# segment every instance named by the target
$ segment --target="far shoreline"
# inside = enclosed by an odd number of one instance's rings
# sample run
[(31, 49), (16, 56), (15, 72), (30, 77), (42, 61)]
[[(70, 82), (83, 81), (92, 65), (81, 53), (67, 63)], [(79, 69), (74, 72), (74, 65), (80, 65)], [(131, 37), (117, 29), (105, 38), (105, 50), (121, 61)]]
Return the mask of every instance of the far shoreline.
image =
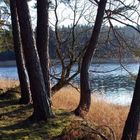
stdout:
[[(125, 58), (122, 59), (120, 63), (120, 60), (116, 58), (107, 58), (109, 59), (105, 58), (106, 59), (102, 58), (93, 58), (92, 63), (93, 64), (121, 64), (119, 63), (126, 64), (131, 64), (136, 63), (134, 64), (139, 63), (139, 59)], [(16, 60), (2, 60), (4, 61), (0, 61), (0, 67), (16, 67), (17, 65), (16, 64)], [(51, 61), (57, 63), (55, 64), (60, 64), (60, 61), (57, 59), (51, 59)], [(67, 58), (66, 60), (66, 64), (68, 62)]]
[(0, 67), (16, 67), (16, 61), (14, 60), (8, 60), (4, 61), (0, 61)]

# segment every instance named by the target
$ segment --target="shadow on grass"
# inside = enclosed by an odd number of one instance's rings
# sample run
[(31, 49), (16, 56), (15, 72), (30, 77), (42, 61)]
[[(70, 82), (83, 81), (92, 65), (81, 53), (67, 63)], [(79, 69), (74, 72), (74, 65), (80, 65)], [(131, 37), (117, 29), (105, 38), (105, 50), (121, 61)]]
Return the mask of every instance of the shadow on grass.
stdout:
[[(11, 100), (7, 100), (3, 99), (0, 103), (0, 108), (1, 108), (13, 105), (17, 105), (19, 102), (19, 100), (15, 99)], [(0, 99), (2, 99), (1, 96)]]
[[(3, 140), (17, 140), (21, 138), (22, 137), (23, 138), (23, 137), (27, 137), (29, 134), (26, 132), (18, 132), (20, 133), (7, 134), (2, 133), (0, 136), (0, 139)], [(27, 139), (25, 138), (23, 139)]]
[(20, 92), (18, 88), (17, 87), (13, 88), (7, 89), (7, 91), (0, 91), (0, 99), (1, 101), (6, 100), (20, 99), (19, 98), (21, 93)]
[(25, 120), (24, 120), (14, 124), (8, 126), (0, 127), (0, 130), (7, 130), (5, 131), (11, 130), (22, 129), (20, 128), (24, 129), (28, 128), (32, 126), (32, 123), (27, 119)]
[[(32, 105), (31, 104), (30, 105), (26, 105), (25, 106), (23, 105), (18, 107), (18, 109), (14, 109), (13, 111), (7, 112), (6, 113), (0, 113), (0, 119), (3, 116), (13, 117), (13, 116), (20, 115), (21, 114), (22, 115), (22, 113), (26, 112), (28, 110), (32, 108)], [(8, 103), (9, 103), (9, 107), (10, 105), (15, 105), (16, 104), (16, 100), (15, 103), (12, 101), (11, 102), (10, 101), (5, 101), (3, 104), (5, 104), (7, 107)], [(1, 103), (0, 103), (0, 107), (1, 107)], [(10, 103), (9, 102), (10, 102)], [(11, 102), (12, 102), (12, 103)]]
[(31, 139), (28, 137), (32, 137), (32, 139), (39, 138), (37, 137), (41, 138), (40, 137), (48, 138), (48, 134), (47, 131), (43, 132), (42, 129), (43, 125), (39, 124), (35, 124), (31, 123), (27, 118), (26, 120), (18, 122), (18, 123), (11, 125), (3, 127), (0, 127), (0, 139), (3, 140), (10, 140), (8, 139), (12, 140), (27, 139)]
[(0, 127), (0, 131), (2, 131), (0, 138), (0, 140), (9, 140), (8, 137), (12, 140), (16, 140), (21, 139), (25, 137), (29, 140), (30, 138), (33, 139), (43, 139), (48, 140), (50, 138), (61, 134), (62, 131), (69, 122), (69, 119), (70, 113), (66, 112), (61, 112), (65, 110), (58, 110), (60, 111), (56, 112), (56, 117), (48, 120), (47, 122), (43, 121), (39, 123), (33, 123), (27, 119), (11, 125)]
[(18, 99), (14, 99), (6, 98), (4, 95), (2, 100), (1, 95), (0, 97), (0, 110), (1, 108), (0, 115), (0, 140), (11, 140), (28, 139), (26, 140), (35, 139), (39, 140), (43, 139), (48, 140), (48, 137), (53, 137), (59, 135), (65, 127), (69, 122), (69, 117), (71, 114), (70, 112), (66, 112), (65, 110), (58, 109), (54, 109), (54, 111), (56, 115), (56, 117), (48, 120), (47, 122), (35, 123), (31, 122), (28, 117), (31, 115), (32, 109), (32, 105), (18, 105)]

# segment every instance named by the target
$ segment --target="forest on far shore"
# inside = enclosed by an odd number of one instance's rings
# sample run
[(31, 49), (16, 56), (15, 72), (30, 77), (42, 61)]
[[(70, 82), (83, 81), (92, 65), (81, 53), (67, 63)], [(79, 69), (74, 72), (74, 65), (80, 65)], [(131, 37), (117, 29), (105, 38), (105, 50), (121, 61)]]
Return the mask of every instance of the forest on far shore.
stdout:
[[(135, 61), (138, 57), (140, 53), (139, 44), (140, 41), (139, 34), (137, 31), (130, 27), (126, 26), (119, 27), (115, 26), (114, 29), (121, 35), (119, 36), (124, 38), (122, 39), (120, 38), (122, 45), (121, 47), (117, 40), (115, 35), (114, 35), (113, 31), (110, 31), (110, 27), (108, 26), (104, 26), (101, 31), (100, 34), (98, 42), (98, 46), (96, 51), (94, 55), (95, 63), (97, 58), (98, 59), (102, 60), (99, 62), (112, 62), (114, 58), (119, 59), (121, 53), (122, 59), (128, 59), (124, 61), (132, 62), (136, 62)], [(13, 46), (12, 35), (12, 31), (9, 27), (9, 29), (5, 29), (0, 31), (0, 61), (7, 60), (15, 60), (15, 56)], [(81, 51), (81, 48), (83, 48), (89, 39), (91, 35), (92, 31), (92, 26), (81, 25), (77, 25), (75, 29), (76, 35), (76, 40), (77, 46), (76, 51)], [(70, 48), (70, 44), (72, 41), (72, 35), (68, 36), (71, 31), (71, 26), (66, 27), (62, 26), (63, 27), (59, 27), (58, 31), (61, 36), (62, 40), (68, 39), (67, 40), (63, 45), (61, 49), (62, 53), (68, 55), (66, 52), (67, 52), (68, 48)], [(56, 50), (57, 42), (55, 32), (50, 26), (49, 35), (49, 54), (51, 59), (58, 59)], [(101, 59), (106, 59), (110, 61), (105, 61)], [(107, 35), (110, 34), (109, 36)], [(66, 58), (68, 57), (67, 55)], [(120, 51), (121, 48), (121, 52)]]

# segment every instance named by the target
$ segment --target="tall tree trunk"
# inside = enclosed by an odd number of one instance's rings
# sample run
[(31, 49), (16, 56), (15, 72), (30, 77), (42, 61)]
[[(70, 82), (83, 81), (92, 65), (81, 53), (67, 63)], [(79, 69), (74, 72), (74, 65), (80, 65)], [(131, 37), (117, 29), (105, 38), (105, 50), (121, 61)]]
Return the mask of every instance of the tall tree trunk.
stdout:
[(45, 85), (47, 93), (49, 98), (51, 97), (50, 90), (50, 86), (49, 69), (49, 45), (48, 47), (49, 43), (49, 31), (48, 18), (48, 14), (49, 4), (48, 0), (37, 0), (37, 36), (36, 40), (38, 52), (39, 56), (42, 69)]
[(51, 107), (49, 102), (48, 97), (45, 86), (41, 67), (39, 58), (38, 56), (34, 38), (33, 33), (31, 26), (29, 11), (28, 7), (27, 2), (26, 0), (16, 0), (18, 16), (19, 17), (19, 21), (21, 33), (21, 35), (23, 47), (27, 69), (29, 76), (30, 85), (31, 89), (31, 93), (33, 102), (34, 111), (32, 117), (31, 115), (31, 119), (36, 121), (45, 120), (49, 117), (51, 117), (52, 113)]
[(80, 96), (80, 101), (78, 106), (75, 111), (75, 115), (82, 116), (89, 111), (90, 106), (91, 102), (91, 94), (89, 82), (89, 74), (88, 72), (91, 61), (93, 54), (95, 51), (97, 43), (99, 36), (100, 31), (103, 20), (104, 13), (107, 1), (108, 0), (100, 0), (100, 1), (98, 5), (97, 16), (96, 15), (95, 25), (92, 33), (91, 38), (88, 45), (85, 53), (83, 57), (81, 68), (80, 75), (80, 91), (81, 89)]
[(10, 0), (10, 8), (11, 14), (12, 28), (13, 32), (12, 30), (13, 35), (14, 47), (14, 48), (16, 59), (18, 74), (20, 83), (21, 93), (21, 97), (19, 103), (23, 104), (27, 104), (30, 103), (31, 99), (30, 98), (30, 91), (29, 87), (28, 80), (26, 73), (26, 69), (24, 63), (23, 53), (22, 48), (20, 37), (20, 33), (19, 28), (17, 12), (16, 7), (16, 1), (14, 0)]
[(139, 70), (135, 86), (134, 91), (134, 92), (131, 105), (130, 108), (130, 110), (128, 114), (127, 120), (126, 120), (123, 132), (122, 139), (120, 140), (135, 140), (137, 139), (137, 135), (139, 123), (140, 117), (140, 67)]

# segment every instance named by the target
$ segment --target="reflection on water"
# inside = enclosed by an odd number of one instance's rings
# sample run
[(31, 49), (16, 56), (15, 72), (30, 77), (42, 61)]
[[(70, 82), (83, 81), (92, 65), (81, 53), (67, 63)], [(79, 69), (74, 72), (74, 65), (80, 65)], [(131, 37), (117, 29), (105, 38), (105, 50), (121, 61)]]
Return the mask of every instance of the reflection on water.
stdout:
[(128, 92), (133, 90), (135, 82), (135, 80), (128, 76), (123, 76), (125, 75), (121, 76), (122, 75), (118, 76), (115, 76), (111, 75), (109, 76), (98, 76), (90, 78), (91, 84), (92, 89), (95, 89), (101, 92), (107, 93), (111, 92), (113, 94), (115, 92), (119, 92), (119, 91), (123, 92), (124, 91), (128, 91)]
[(132, 97), (134, 87), (135, 83), (135, 80), (128, 76), (115, 76), (112, 75), (108, 76), (96, 77), (91, 80), (91, 86), (94, 91), (96, 91), (96, 90), (101, 93), (102, 97), (109, 102), (112, 102), (113, 100), (113, 103), (118, 104), (126, 105), (130, 104)]
[[(134, 90), (135, 80), (131, 78), (131, 77), (127, 75), (127, 76), (122, 75), (118, 76), (109, 75), (105, 76), (97, 75), (99, 76), (90, 76), (90, 84), (92, 91), (100, 94), (100, 97), (109, 102), (122, 105), (129, 105), (131, 103), (133, 91)], [(78, 78), (76, 80), (79, 84), (79, 78)]]
[[(127, 105), (130, 104), (132, 97), (134, 87), (135, 83), (134, 77), (131, 77), (129, 73), (123, 68), (118, 64), (99, 64), (101, 65), (92, 64), (89, 71), (90, 73), (89, 78), (90, 76), (90, 85), (92, 90), (97, 92), (101, 94), (99, 95), (104, 98), (106, 101), (111, 102), (117, 104)], [(0, 67), (0, 78), (18, 79), (17, 71), (16, 67)], [(125, 68), (134, 75), (136, 76), (138, 72), (139, 64), (127, 64), (129, 65), (124, 65)], [(61, 69), (60, 65), (59, 67), (58, 65), (56, 69), (58, 74), (59, 72), (60, 74)], [(79, 74), (75, 79), (74, 81), (77, 83), (79, 83)], [(73, 71), (78, 67), (74, 65), (73, 70)]]
[[(123, 68), (118, 64), (102, 64), (100, 65), (91, 65), (90, 70), (91, 71), (89, 76), (90, 80), (90, 86), (94, 93), (96, 91), (101, 94), (99, 95), (105, 100), (112, 103), (124, 105), (128, 105), (131, 103), (132, 97), (133, 92), (135, 83), (136, 76), (138, 72), (139, 64), (132, 64), (124, 65), (125, 69)], [(133, 77), (126, 71), (129, 71), (135, 77)], [(79, 78), (76, 78), (76, 80), (79, 84)]]

